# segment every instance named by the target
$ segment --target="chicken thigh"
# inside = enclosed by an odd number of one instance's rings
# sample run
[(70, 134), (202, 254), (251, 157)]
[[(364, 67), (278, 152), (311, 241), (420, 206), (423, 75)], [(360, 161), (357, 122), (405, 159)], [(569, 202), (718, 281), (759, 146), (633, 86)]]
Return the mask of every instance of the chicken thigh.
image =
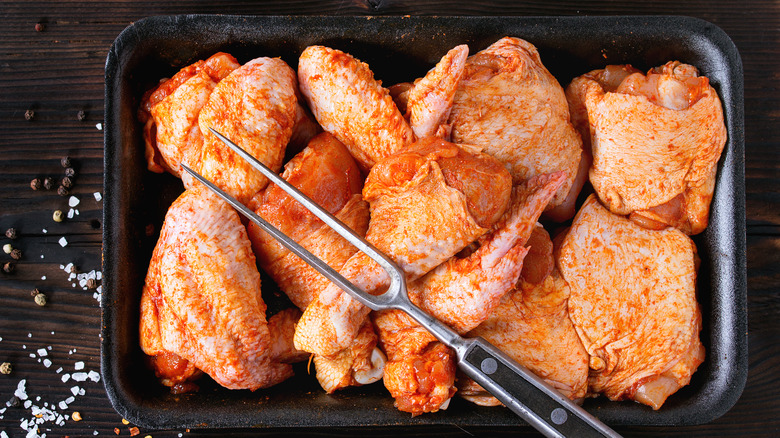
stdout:
[(483, 147), (485, 152), (494, 156), (507, 166), (516, 184), (535, 175), (563, 171), (568, 177), (551, 202), (549, 209), (564, 205), (555, 217), (560, 221), (574, 215), (574, 201), (585, 179), (575, 180), (581, 160), (582, 144), (580, 137), (570, 123), (568, 106), (563, 89), (541, 62), (537, 48), (522, 39), (506, 37), (467, 59), (465, 69), (457, 90), (448, 122), (452, 129), (451, 137), (453, 142), (471, 144)]
[[(421, 140), (407, 150), (387, 158), (373, 167), (362, 191), (372, 210), (366, 239), (398, 263), (410, 280), (418, 278), (451, 257), (488, 231), (501, 217), (509, 201), (511, 189), (511, 178), (505, 168), (492, 157), (475, 151), (469, 152), (455, 145), (433, 137)], [(306, 310), (297, 327), (295, 339), (297, 348), (329, 357), (348, 346), (370, 311), (336, 286), (330, 284)], [(389, 276), (363, 252), (358, 252), (345, 263), (339, 272), (368, 293), (382, 293), (389, 283)]]
[(195, 186), (182, 194), (171, 206), (166, 215), (159, 240), (153, 253), (142, 294), (140, 333), (141, 347), (147, 355), (156, 357), (153, 363), (164, 384), (177, 384), (196, 376), (195, 369), (202, 370), (223, 386), (230, 389), (259, 389), (279, 383), (292, 375), (292, 367), (280, 362), (296, 356), (288, 346), (276, 345), (280, 340), (289, 339), (290, 327), (296, 320), (285, 313), (278, 322), (269, 326), (265, 316), (266, 307), (260, 293), (260, 277), (246, 232), (236, 212), (227, 204), (203, 186)]
[(317, 120), (324, 130), (331, 133), (346, 146), (364, 171), (368, 171), (377, 161), (400, 150), (414, 141), (414, 133), (394, 103), (387, 90), (375, 79), (368, 65), (341, 51), (321, 46), (310, 46), (303, 51), (299, 59), (298, 76), (301, 92)]
[(705, 77), (701, 77), (692, 65), (670, 62), (643, 75), (628, 66), (609, 66), (605, 69), (593, 71), (573, 80), (566, 91), (575, 112), (587, 115), (593, 160), (589, 178), (601, 201), (614, 213), (628, 215), (640, 225), (653, 229), (675, 226), (690, 235), (699, 233), (707, 227), (710, 202), (713, 194), (717, 163), (726, 141), (726, 132), (720, 99)]
[(589, 356), (589, 388), (591, 392), (604, 394), (612, 400), (632, 399), (658, 409), (668, 396), (689, 383), (691, 376), (704, 358), (704, 349), (699, 339), (701, 316), (696, 297), (696, 249), (690, 238), (677, 229), (648, 230), (623, 217), (611, 213), (601, 205), (595, 195), (591, 195), (578, 213), (560, 248), (557, 263), (562, 275), (570, 287), (569, 314), (576, 330)]

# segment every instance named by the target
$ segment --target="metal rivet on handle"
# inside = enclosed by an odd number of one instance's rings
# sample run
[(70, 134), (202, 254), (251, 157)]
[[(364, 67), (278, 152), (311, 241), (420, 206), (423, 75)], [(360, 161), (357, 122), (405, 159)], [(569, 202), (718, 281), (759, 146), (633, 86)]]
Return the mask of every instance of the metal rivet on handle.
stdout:
[(495, 359), (491, 358), (486, 358), (481, 362), (480, 367), (481, 369), (484, 373), (489, 375), (495, 373), (497, 369), (497, 363)]
[(561, 408), (557, 408), (552, 411), (551, 416), (551, 420), (554, 424), (559, 425), (563, 424), (567, 419), (568, 415), (566, 411)]

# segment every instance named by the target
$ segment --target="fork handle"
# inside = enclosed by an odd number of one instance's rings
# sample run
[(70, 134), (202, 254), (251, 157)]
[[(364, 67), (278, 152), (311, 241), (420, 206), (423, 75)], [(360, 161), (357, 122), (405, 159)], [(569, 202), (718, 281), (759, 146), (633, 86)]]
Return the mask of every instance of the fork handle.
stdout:
[(596, 418), (561, 394), (541, 379), (526, 369), (482, 338), (466, 339), (461, 349), (457, 347), (460, 368), (469, 376), (511, 410), (548, 437), (621, 437), (617, 433)]

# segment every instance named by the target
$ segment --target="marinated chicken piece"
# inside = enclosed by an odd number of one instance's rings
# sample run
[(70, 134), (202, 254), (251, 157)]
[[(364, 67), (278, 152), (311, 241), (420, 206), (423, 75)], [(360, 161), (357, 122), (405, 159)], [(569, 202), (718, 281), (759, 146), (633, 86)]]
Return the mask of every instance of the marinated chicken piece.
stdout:
[(219, 52), (205, 60), (201, 60), (182, 69), (170, 79), (164, 80), (155, 88), (145, 95), (139, 111), (139, 118), (144, 125), (145, 154), (149, 170), (159, 173), (167, 171), (181, 178), (181, 162), (191, 165), (199, 161), (204, 139), (198, 125), (198, 116), (218, 82), (240, 66), (234, 57), (226, 53)]
[(458, 86), (448, 123), (452, 126), (452, 142), (479, 145), (484, 152), (494, 156), (507, 166), (516, 184), (533, 176), (558, 171), (565, 171), (568, 179), (559, 189), (548, 208), (552, 210), (569, 198), (569, 202), (554, 214), (557, 221), (574, 216), (574, 200), (582, 187), (583, 179), (574, 184), (582, 156), (582, 141), (570, 122), (568, 106), (563, 90), (557, 81), (542, 64), (537, 50), (532, 44), (517, 38), (506, 37), (467, 59), (465, 70)]
[[(249, 201), (257, 192), (265, 187), (268, 181), (264, 176), (220, 141), (208, 128), (212, 128), (224, 135), (274, 171), (281, 169), (286, 145), (291, 137), (296, 119), (297, 104), (296, 93), (297, 87), (295, 73), (285, 62), (278, 58), (256, 58), (235, 70), (217, 85), (199, 115), (198, 122), (204, 138), (204, 146), (200, 161), (193, 168), (206, 178), (243, 203)], [(189, 186), (185, 179), (185, 186)]]
[(633, 399), (658, 409), (668, 396), (689, 383), (690, 377), (704, 358), (704, 349), (699, 339), (701, 316), (696, 297), (696, 249), (690, 238), (677, 229), (648, 230), (623, 217), (610, 213), (592, 194), (578, 213), (561, 246), (557, 260), (558, 268), (571, 289), (568, 306), (572, 322), (589, 356), (589, 390), (594, 393), (601, 393), (613, 400)]
[(673, 226), (690, 235), (699, 233), (706, 228), (714, 186), (718, 161), (726, 141), (726, 132), (720, 100), (706, 77), (698, 76), (698, 71), (692, 66), (675, 62), (670, 62), (643, 75), (626, 66), (613, 66), (591, 72), (572, 81), (567, 93), (575, 112), (587, 114), (593, 158), (590, 180), (600, 199), (613, 213), (630, 216), (633, 221), (647, 228), (656, 229)]
[[(520, 275), (527, 250), (524, 246), (542, 212), (565, 178), (562, 172), (551, 175), (540, 175), (515, 188), (509, 208), (490, 234), (480, 239), (478, 248), (466, 257), (455, 256), (416, 281), (409, 282), (408, 291), (411, 301), (456, 331), (464, 333), (476, 327), (489, 316), (503, 295), (514, 287)], [(454, 392), (455, 367), (452, 362), (454, 354), (438, 342), (413, 320), (400, 310), (385, 310), (374, 317), (383, 347), (390, 360), (386, 365), (384, 383), (396, 400), (396, 406), (401, 410), (417, 414), (439, 410)], [(439, 370), (433, 378), (430, 374), (431, 369)]]
[(301, 91), (316, 119), (325, 131), (329, 132), (344, 143), (361, 167), (366, 172), (379, 160), (403, 149), (414, 141), (414, 133), (395, 105), (387, 90), (375, 79), (368, 65), (341, 51), (321, 46), (310, 46), (303, 51), (299, 59), (298, 76)]
[[(286, 164), (281, 176), (360, 235), (365, 235), (368, 224), (369, 210), (361, 195), (363, 180), (356, 163), (342, 143), (328, 133), (321, 133), (313, 139), (305, 149)], [(255, 212), (333, 268), (338, 269), (358, 250), (277, 186), (272, 184), (255, 196), (249, 204)], [(330, 282), (296, 255), (292, 253), (254, 223), (248, 225), (249, 237), (259, 264), (271, 277), (296, 306), (304, 310)], [(367, 384), (381, 379), (384, 362), (382, 353), (376, 347), (377, 337), (371, 324), (367, 323), (351, 346), (333, 358), (314, 356), (318, 380), (328, 393), (347, 386)]]
[[(587, 393), (588, 370), (588, 356), (569, 317), (567, 306), (570, 291), (568, 285), (554, 266), (553, 246), (548, 233), (538, 224), (528, 242), (531, 250), (524, 260), (523, 273), (515, 289), (504, 296), (499, 304), (484, 322), (468, 333), (469, 337), (481, 336), (548, 383), (570, 399), (577, 400), (583, 399)], [(458, 384), (458, 395), (481, 406), (497, 406), (499, 402), (471, 379), (459, 377)]]
[[(372, 168), (363, 190), (364, 199), (371, 205), (371, 217), (366, 239), (394, 260), (405, 272), (409, 281), (418, 278), (457, 253), (486, 232), (501, 218), (508, 204), (511, 190), (511, 178), (506, 170), (496, 159), (476, 151), (471, 152), (437, 138), (428, 137), (402, 152), (385, 159)], [(296, 330), (295, 342), (297, 348), (329, 357), (347, 347), (364, 321), (369, 310), (333, 284), (329, 285), (305, 311)], [(380, 267), (363, 253), (359, 251), (345, 263), (339, 272), (367, 293), (382, 293), (389, 283), (389, 277)]]
[(409, 123), (418, 139), (436, 135), (446, 139), (449, 137), (449, 127), (444, 126), (450, 114), (456, 89), (464, 70), (466, 59), (468, 55), (468, 46), (460, 45), (449, 51), (426, 76), (418, 80), (408, 92), (408, 106)]
[[(260, 293), (260, 277), (246, 232), (236, 212), (227, 204), (203, 186), (197, 186), (184, 192), (171, 206), (167, 213), (158, 242), (153, 253), (142, 294), (140, 331), (141, 347), (147, 355), (179, 358), (176, 362), (186, 361), (184, 375), (190, 374), (189, 364), (211, 376), (216, 382), (229, 389), (259, 389), (279, 383), (292, 375), (292, 368), (273, 355), (283, 353), (286, 361), (292, 349), (274, 346), (274, 339), (290, 338), (270, 331), (265, 315), (266, 307)], [(290, 332), (288, 322), (271, 325), (282, 332)], [(178, 383), (171, 375), (163, 375), (163, 383)]]

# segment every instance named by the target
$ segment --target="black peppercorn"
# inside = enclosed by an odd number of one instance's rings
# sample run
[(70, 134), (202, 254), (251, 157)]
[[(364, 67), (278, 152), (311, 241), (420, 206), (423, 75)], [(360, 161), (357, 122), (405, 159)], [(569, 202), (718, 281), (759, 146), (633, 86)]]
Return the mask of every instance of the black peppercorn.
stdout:
[(61, 185), (60, 185), (57, 190), (58, 195), (63, 196), (67, 196), (69, 193), (67, 188)]
[(32, 178), (30, 185), (33, 190), (40, 190), (43, 186), (42, 182), (40, 178), (34, 178), (33, 180)]
[(22, 257), (22, 252), (20, 249), (16, 248), (11, 251), (10, 256), (15, 260), (20, 260)]
[(6, 262), (3, 266), (3, 271), (8, 274), (10, 274), (14, 272), (15, 270), (15, 266), (14, 264), (10, 262)]
[(35, 117), (35, 113), (34, 110), (30, 109), (29, 109), (25, 111), (25, 119), (29, 121), (33, 119)]
[(16, 239), (17, 237), (17, 233), (15, 229), (14, 228), (10, 228), (6, 230), (5, 234), (7, 238), (12, 239)]
[(65, 175), (72, 178), (75, 177), (75, 169), (71, 167), (67, 167), (65, 170)]
[(86, 115), (84, 111), (83, 110), (79, 110), (77, 114), (77, 120), (79, 121), (83, 121), (86, 119)]
[(71, 161), (70, 157), (66, 156), (61, 158), (61, 164), (63, 168), (66, 168), (71, 167)]
[(71, 188), (73, 184), (73, 182), (72, 178), (65, 176), (61, 181), (61, 185), (66, 188)]
[(54, 185), (54, 181), (53, 178), (49, 177), (46, 177), (43, 182), (43, 185), (46, 190), (50, 190), (52, 189)]

